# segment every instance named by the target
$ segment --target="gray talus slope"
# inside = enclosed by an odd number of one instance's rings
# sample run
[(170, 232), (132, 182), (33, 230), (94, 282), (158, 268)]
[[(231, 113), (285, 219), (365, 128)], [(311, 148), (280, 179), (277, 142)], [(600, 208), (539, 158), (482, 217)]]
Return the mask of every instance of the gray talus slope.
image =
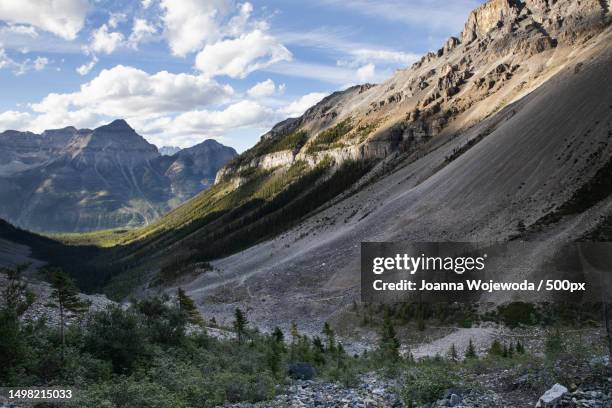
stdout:
[[(442, 134), (403, 160), (396, 170), (354, 194), (325, 209), (282, 236), (214, 263), (216, 272), (202, 275), (188, 284), (189, 291), (210, 314), (229, 315), (236, 303), (254, 306), (250, 317), (264, 325), (286, 324), (299, 315), (304, 322), (311, 318), (314, 330), (359, 294), (359, 242), (364, 241), (401, 240), (421, 241), (454, 240), (506, 240), (516, 233), (519, 220), (529, 227), (562, 206), (612, 158), (612, 106), (610, 33), (606, 32), (596, 45), (577, 51), (571, 62), (559, 68), (557, 74), (526, 96), (464, 132)], [(530, 236), (532, 240), (547, 239), (547, 249), (556, 244), (579, 238), (612, 211), (612, 199), (608, 197), (585, 206)], [(540, 249), (536, 244), (533, 259), (538, 260)]]

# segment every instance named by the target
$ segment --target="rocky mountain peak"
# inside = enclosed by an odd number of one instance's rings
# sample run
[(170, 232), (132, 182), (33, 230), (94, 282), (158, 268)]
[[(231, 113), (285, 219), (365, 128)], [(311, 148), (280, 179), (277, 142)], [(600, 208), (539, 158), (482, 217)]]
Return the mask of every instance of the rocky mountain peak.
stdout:
[(462, 43), (466, 44), (471, 42), (478, 38), (485, 36), (488, 32), (495, 28), (503, 26), (505, 23), (510, 22), (517, 18), (522, 7), (521, 1), (515, 0), (491, 0), (471, 12), (466, 23), (462, 36)]
[(117, 119), (106, 125), (104, 125), (95, 129), (95, 131), (134, 131), (134, 129), (123, 119)]

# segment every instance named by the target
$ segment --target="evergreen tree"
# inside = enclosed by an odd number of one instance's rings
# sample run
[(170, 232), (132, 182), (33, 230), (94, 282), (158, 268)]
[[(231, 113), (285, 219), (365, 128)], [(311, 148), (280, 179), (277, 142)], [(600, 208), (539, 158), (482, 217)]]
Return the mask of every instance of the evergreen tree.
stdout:
[(314, 348), (322, 353), (325, 351), (325, 347), (320, 337), (319, 336), (315, 336), (313, 339), (313, 346)]
[(239, 345), (243, 343), (246, 332), (246, 328), (248, 323), (247, 319), (244, 313), (241, 309), (237, 308), (235, 310), (234, 317), (235, 317), (233, 325), (236, 333)]
[(503, 348), (500, 342), (496, 339), (492, 342), (492, 343), (489, 349), (488, 354), (492, 356), (503, 356)]
[(284, 346), (281, 338), (280, 342), (278, 336), (273, 333), (270, 337), (268, 343), (268, 347), (266, 351), (266, 358), (268, 366), (273, 374), (277, 377), (279, 376), (281, 369), (282, 356), (285, 351)]
[(417, 312), (417, 327), (419, 331), (424, 331), (426, 327), (424, 313), (425, 313), (424, 309), (424, 305), (420, 302), (419, 301)]
[(477, 356), (474, 345), (472, 339), (470, 339), (469, 342), (468, 346), (465, 353), (465, 357), (468, 358), (477, 358)]
[(453, 361), (457, 361), (458, 359), (458, 352), (457, 352), (455, 344), (451, 344), (451, 348), (449, 350), (448, 354), (449, 358)]
[(522, 343), (518, 340), (517, 340), (515, 348), (517, 353), (519, 354), (523, 354), (525, 353), (525, 349)]
[(290, 358), (291, 362), (295, 362), (296, 361), (297, 353), (297, 346), (300, 337), (296, 322), (292, 322), (290, 331), (291, 337), (290, 354)]
[(337, 348), (336, 346), (337, 352), (337, 354), (340, 356), (342, 356), (346, 354), (345, 350), (342, 344), (341, 343), (337, 343)]
[(316, 365), (324, 365), (326, 361), (324, 355), (325, 347), (320, 337), (316, 336), (315, 336), (312, 341), (313, 345), (313, 359)]
[(0, 311), (0, 368), (0, 384), (9, 384), (22, 363), (27, 359), (27, 348), (22, 331), (19, 318), (27, 311), (34, 301), (34, 294), (27, 289), (27, 284), (22, 280), (21, 275), (23, 271), (27, 269), (28, 265), (23, 265), (13, 268), (0, 268), (0, 273), (6, 274), (7, 281), (1, 293), (0, 301), (2, 304)]
[(22, 279), (22, 273), (29, 267), (29, 263), (16, 266), (15, 268), (0, 268), (0, 273), (6, 274), (7, 282), (2, 292), (4, 303), (4, 309), (6, 312), (18, 317), (22, 316), (32, 304), (35, 299), (35, 295), (27, 289), (27, 284)]
[(283, 343), (284, 341), (284, 335), (281, 329), (277, 326), (273, 329), (272, 336), (277, 343)]
[(59, 309), (60, 317), (60, 321), (59, 325), (62, 348), (61, 349), (61, 356), (63, 362), (64, 360), (65, 336), (65, 315), (67, 311), (75, 313), (81, 313), (87, 309), (87, 304), (80, 299), (78, 290), (69, 276), (59, 268), (50, 269), (49, 271), (51, 282), (53, 288), (52, 297), (56, 302)]
[(204, 325), (204, 320), (193, 300), (193, 299), (188, 296), (182, 288), (178, 288), (177, 295), (178, 304), (179, 308), (187, 317), (187, 319), (190, 323), (202, 326)]
[(394, 360), (399, 358), (399, 352), (400, 344), (397, 338), (396, 334), (395, 329), (391, 320), (390, 316), (387, 315), (384, 320), (381, 335), (379, 342), (379, 349), (384, 359)]
[(327, 351), (331, 353), (335, 352), (335, 337), (333, 329), (331, 327), (328, 322), (325, 322), (323, 330), (323, 334), (325, 335), (327, 344)]

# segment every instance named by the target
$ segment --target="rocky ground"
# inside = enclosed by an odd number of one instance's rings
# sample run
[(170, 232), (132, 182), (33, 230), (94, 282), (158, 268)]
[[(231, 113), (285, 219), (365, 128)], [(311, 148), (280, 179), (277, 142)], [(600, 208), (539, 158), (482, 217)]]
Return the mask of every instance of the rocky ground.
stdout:
[[(444, 397), (432, 403), (421, 405), (422, 408), (454, 407), (459, 408), (540, 407), (607, 408), (612, 407), (612, 371), (610, 377), (604, 378), (599, 382), (585, 384), (579, 387), (574, 384), (570, 389), (557, 383), (539, 398), (529, 389), (535, 380), (527, 375), (520, 376), (513, 381), (509, 381), (512, 369), (497, 373), (469, 376), (470, 382), (478, 382), (481, 387), (448, 389)], [(364, 408), (387, 407), (405, 407), (397, 393), (398, 385), (371, 373), (360, 378), (359, 385), (353, 388), (347, 388), (342, 385), (319, 381), (306, 380), (297, 380), (280, 392), (274, 400), (252, 404), (248, 403), (227, 404), (226, 407), (241, 408), (320, 407), (345, 407)]]
[(280, 392), (274, 400), (253, 404), (240, 403), (226, 406), (238, 408), (256, 407), (260, 408), (301, 407), (349, 407), (362, 408), (385, 407), (399, 407), (403, 406), (392, 384), (387, 380), (383, 380), (372, 374), (360, 377), (359, 385), (353, 388), (347, 388), (339, 384), (308, 380), (297, 380)]

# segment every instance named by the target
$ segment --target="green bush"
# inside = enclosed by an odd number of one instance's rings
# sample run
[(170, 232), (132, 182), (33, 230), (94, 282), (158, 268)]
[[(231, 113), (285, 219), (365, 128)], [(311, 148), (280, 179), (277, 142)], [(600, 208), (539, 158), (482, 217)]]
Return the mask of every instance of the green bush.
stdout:
[(444, 363), (426, 362), (411, 368), (406, 372), (404, 385), (401, 391), (402, 398), (407, 405), (415, 402), (418, 404), (426, 404), (441, 398), (446, 390), (453, 387), (456, 384), (457, 378), (453, 373), (453, 369)]
[(538, 319), (537, 310), (533, 304), (522, 302), (514, 302), (507, 305), (499, 306), (498, 312), (501, 319), (507, 326), (513, 328), (522, 325), (533, 325), (537, 323)]
[(75, 406), (82, 408), (165, 408), (169, 407), (178, 408), (188, 407), (186, 403), (178, 398), (167, 389), (158, 383), (154, 383), (147, 379), (131, 377), (120, 377), (114, 381), (91, 385), (91, 386), (81, 391), (76, 393), (76, 397)]

